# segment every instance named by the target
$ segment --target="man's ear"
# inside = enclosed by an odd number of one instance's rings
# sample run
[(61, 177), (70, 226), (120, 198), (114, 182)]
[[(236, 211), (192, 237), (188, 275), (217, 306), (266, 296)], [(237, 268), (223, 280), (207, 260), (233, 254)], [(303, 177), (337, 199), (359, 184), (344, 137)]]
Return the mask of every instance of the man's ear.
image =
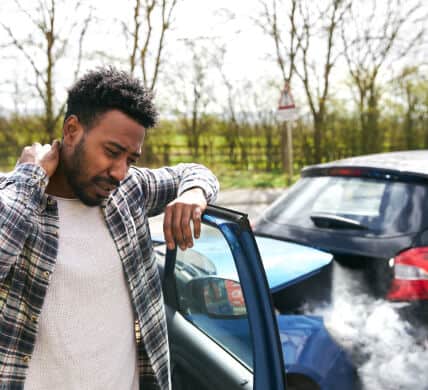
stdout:
[(75, 115), (71, 115), (64, 121), (63, 130), (63, 144), (67, 146), (73, 146), (77, 144), (80, 140), (84, 133), (84, 129), (77, 116)]

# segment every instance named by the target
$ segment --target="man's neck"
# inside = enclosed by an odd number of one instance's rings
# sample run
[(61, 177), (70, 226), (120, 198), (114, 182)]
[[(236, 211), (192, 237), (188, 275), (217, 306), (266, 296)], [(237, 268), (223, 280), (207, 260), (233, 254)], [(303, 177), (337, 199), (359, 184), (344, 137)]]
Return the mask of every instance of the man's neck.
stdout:
[(74, 198), (76, 197), (69, 184), (64, 172), (63, 165), (63, 157), (64, 156), (60, 155), (60, 160), (57, 168), (53, 175), (50, 177), (46, 192), (48, 194), (65, 198)]

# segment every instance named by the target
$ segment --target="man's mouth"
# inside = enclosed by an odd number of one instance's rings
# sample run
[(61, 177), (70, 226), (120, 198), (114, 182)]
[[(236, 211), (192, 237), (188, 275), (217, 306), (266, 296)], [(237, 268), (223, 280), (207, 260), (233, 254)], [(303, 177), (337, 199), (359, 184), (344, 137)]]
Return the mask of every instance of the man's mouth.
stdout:
[(109, 195), (116, 187), (117, 186), (105, 183), (96, 182), (93, 184), (95, 184), (97, 191), (97, 193), (103, 197), (108, 197)]

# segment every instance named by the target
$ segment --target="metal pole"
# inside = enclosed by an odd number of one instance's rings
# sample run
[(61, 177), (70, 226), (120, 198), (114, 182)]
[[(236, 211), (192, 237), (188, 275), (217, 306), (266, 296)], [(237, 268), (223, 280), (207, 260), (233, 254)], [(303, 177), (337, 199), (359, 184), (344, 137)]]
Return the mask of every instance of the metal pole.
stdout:
[(292, 136), (292, 130), (291, 126), (288, 126), (286, 121), (285, 124), (287, 135), (287, 139), (288, 159), (288, 185), (291, 185), (293, 176), (293, 157)]
[[(285, 176), (287, 173), (288, 168), (287, 157), (287, 125), (285, 121), (283, 121), (281, 125), (280, 141), (281, 145), (281, 159), (282, 169)], [(286, 179), (285, 184), (287, 184), (287, 180)]]

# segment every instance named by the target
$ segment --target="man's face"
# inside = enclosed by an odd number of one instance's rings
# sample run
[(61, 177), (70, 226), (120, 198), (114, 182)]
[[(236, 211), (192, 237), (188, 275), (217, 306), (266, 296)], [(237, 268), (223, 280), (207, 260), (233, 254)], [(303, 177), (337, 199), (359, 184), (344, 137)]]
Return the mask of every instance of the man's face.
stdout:
[(78, 133), (67, 139), (67, 132), (63, 133), (67, 146), (63, 161), (64, 174), (75, 196), (88, 206), (97, 206), (113, 191), (126, 176), (130, 165), (135, 163), (141, 154), (141, 148), (143, 143), (145, 131), (144, 127), (133, 120), (118, 110), (112, 110), (102, 115), (91, 128), (85, 131), (79, 122)]

